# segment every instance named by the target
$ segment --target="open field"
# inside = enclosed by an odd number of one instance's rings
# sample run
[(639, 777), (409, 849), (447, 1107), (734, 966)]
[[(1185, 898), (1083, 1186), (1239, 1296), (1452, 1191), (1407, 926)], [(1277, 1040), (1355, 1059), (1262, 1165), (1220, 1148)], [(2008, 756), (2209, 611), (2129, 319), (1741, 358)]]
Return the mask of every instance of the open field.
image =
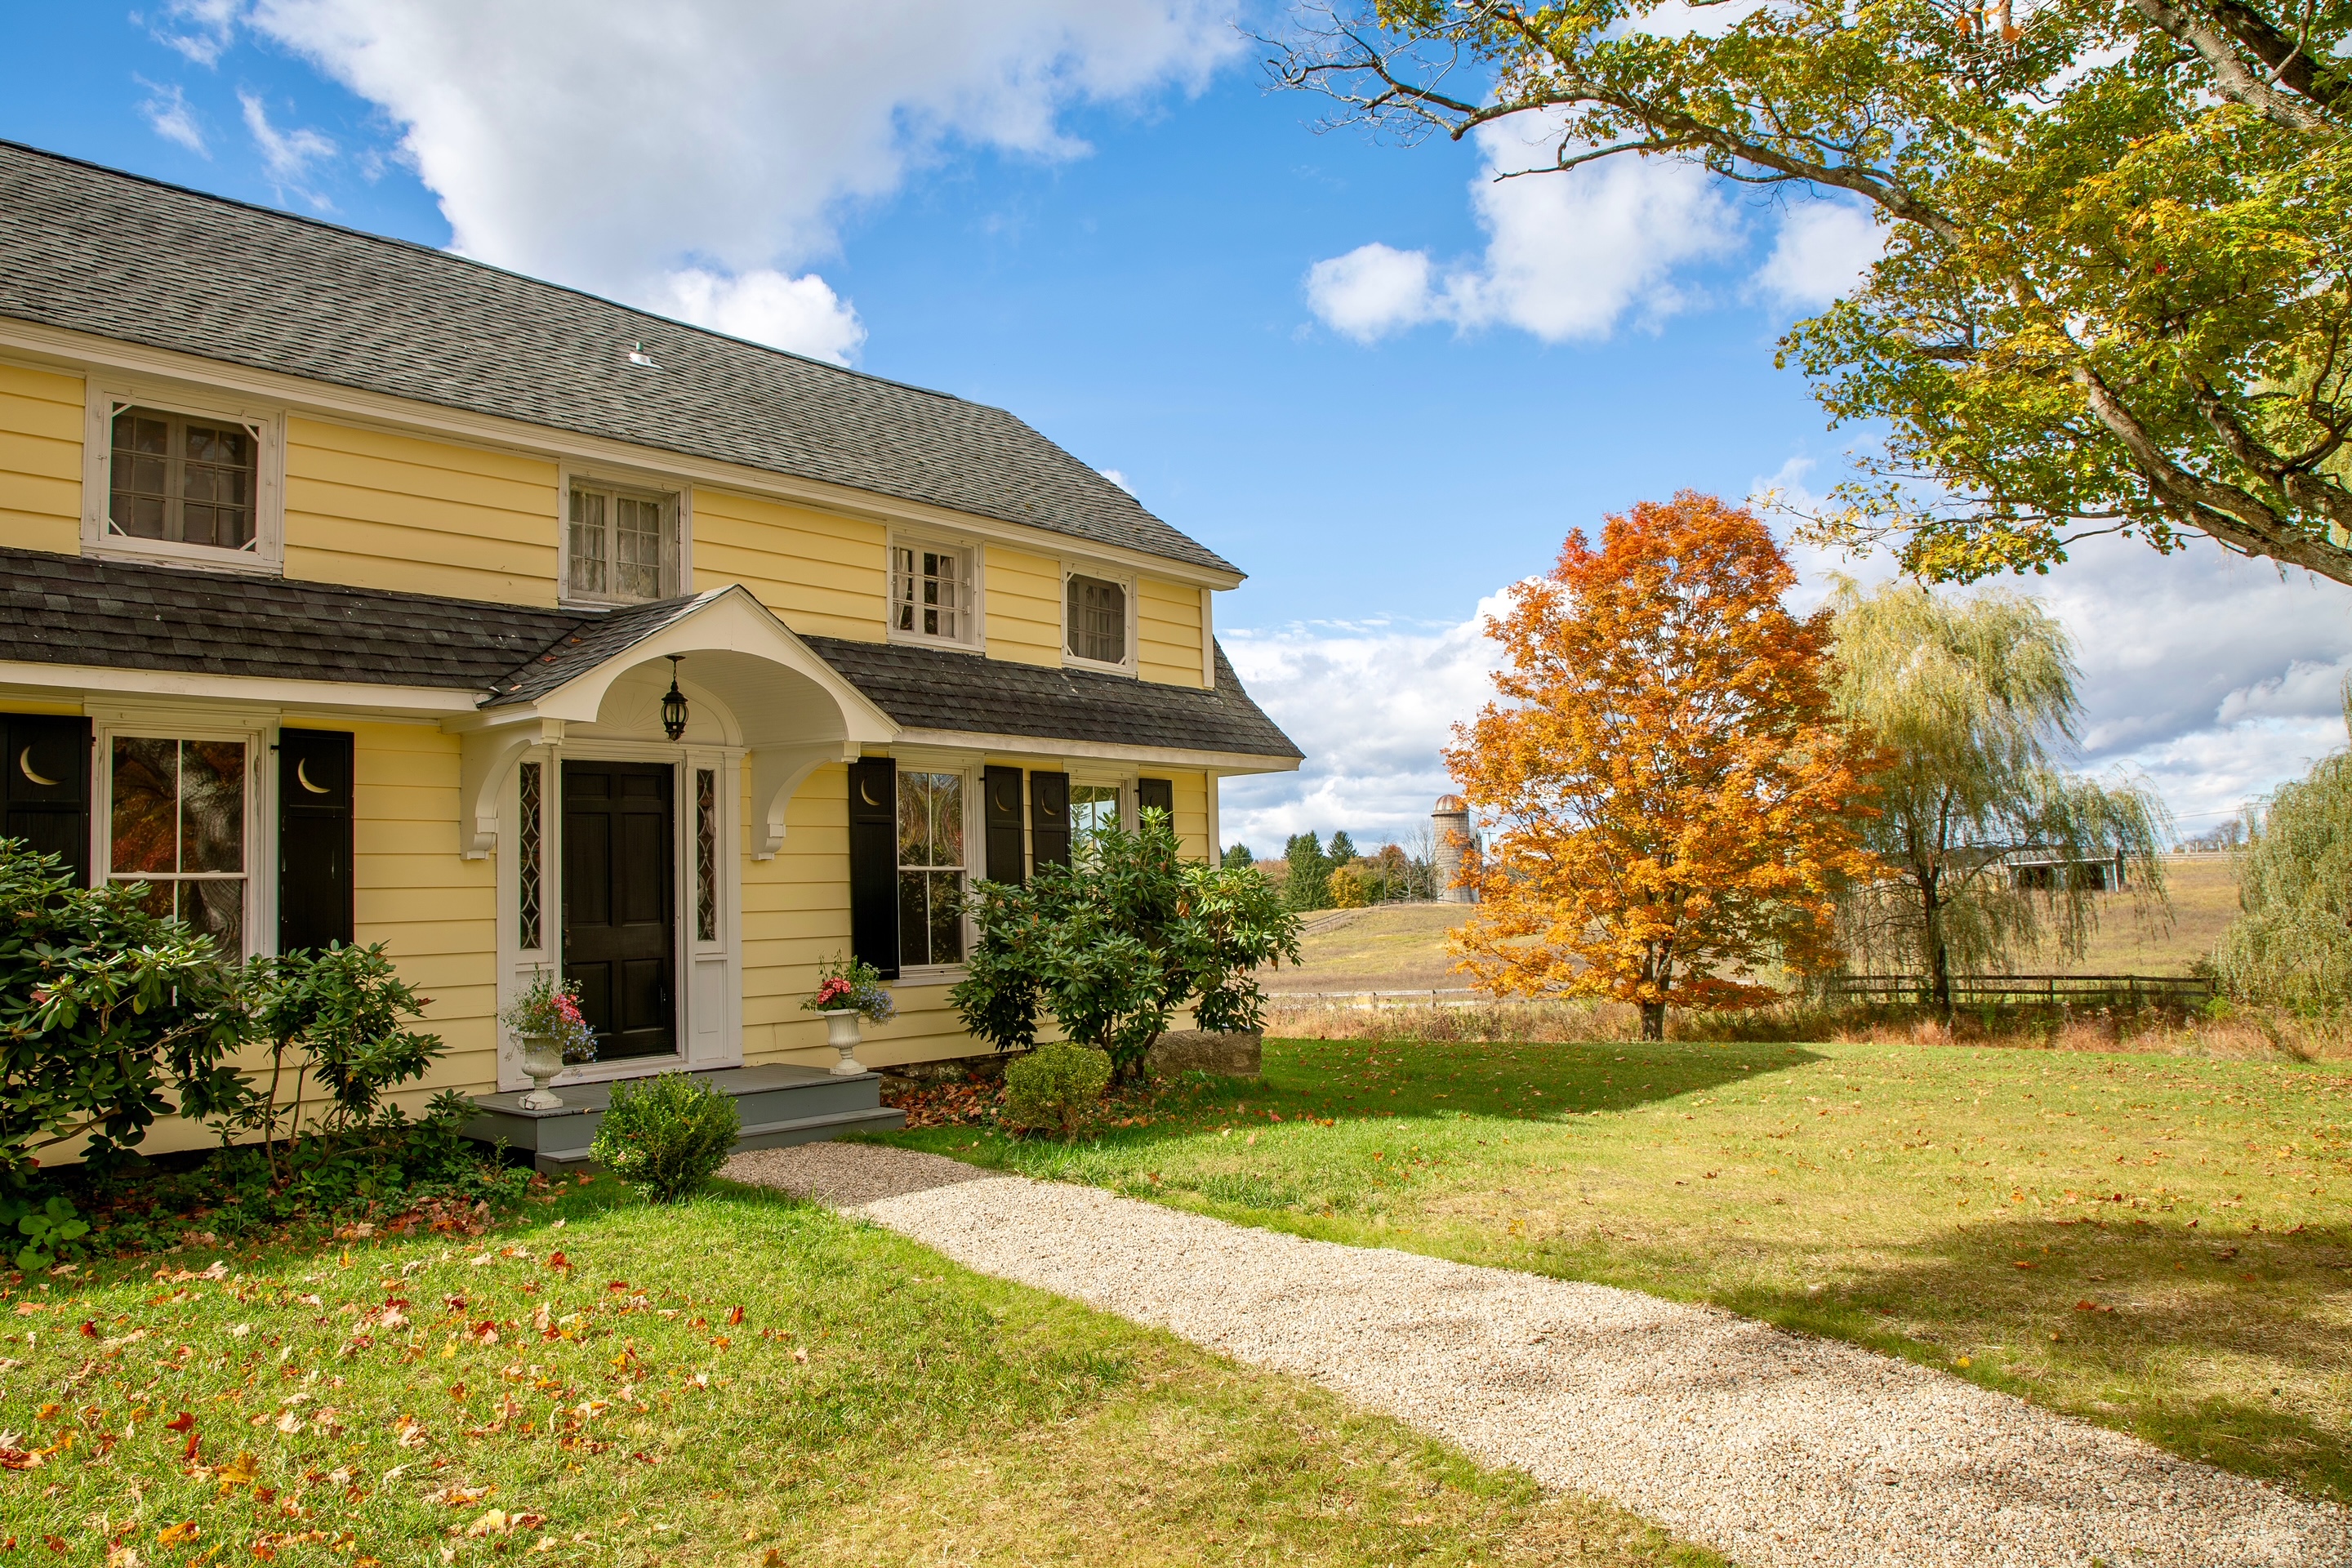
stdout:
[(358, 1240), (325, 1250), (110, 1262), (0, 1292), (0, 1550), (71, 1564), (483, 1563), (1712, 1563), (1618, 1510), (1553, 1496), (1286, 1377), (1242, 1370), (1172, 1338), (1045, 1294), (975, 1275), (891, 1234), (763, 1194), (726, 1190), (682, 1209), (650, 1209), (601, 1181), (483, 1240), (432, 1236)]
[(2180, 1453), (2341, 1500), (2352, 1495), (2352, 1075), (2339, 1067), (2055, 1051), (1875, 1045), (1493, 1045), (1269, 1041), (1264, 1082), (1193, 1079), (1169, 1088), (1130, 1124), (1070, 1147), (956, 1126), (894, 1135), (892, 1140), (1030, 1174), (1083, 1181), (1246, 1223), (1710, 1301), (1767, 1321), (1899, 1354), (2137, 1435)]
[[(1407, 991), (1465, 987), (1468, 980), (1452, 970), (1453, 960), (1445, 952), (1446, 935), (1470, 912), (1465, 905), (1405, 904), (1307, 915), (1301, 965), (1266, 972), (1259, 978), (1270, 995), (1320, 992)], [(2227, 855), (2169, 856), (2163, 860), (2173, 917), (2168, 930), (2150, 931), (2137, 922), (2130, 894), (2103, 897), (2100, 924), (2082, 959), (2070, 962), (2052, 953), (2021, 955), (2016, 966), (2021, 973), (2184, 974), (2210, 952), (2237, 912), (2236, 859)]]

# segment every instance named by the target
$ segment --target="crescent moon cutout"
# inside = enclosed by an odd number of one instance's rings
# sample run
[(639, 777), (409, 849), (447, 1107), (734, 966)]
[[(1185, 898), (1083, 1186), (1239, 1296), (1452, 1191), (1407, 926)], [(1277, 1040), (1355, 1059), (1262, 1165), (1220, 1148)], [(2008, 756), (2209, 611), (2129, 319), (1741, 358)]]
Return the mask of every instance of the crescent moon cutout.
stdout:
[(19, 770), (31, 783), (47, 787), (58, 787), (59, 781), (44, 776), (35, 770), (30, 762), (31, 746), (27, 745), (20, 753), (18, 763)]
[(872, 792), (870, 781), (861, 781), (859, 785), (861, 797), (866, 805), (877, 806), (881, 804)]
[(313, 794), (324, 795), (331, 793), (330, 789), (316, 784), (307, 776), (307, 759), (298, 759), (297, 774), (298, 783), (307, 791)]

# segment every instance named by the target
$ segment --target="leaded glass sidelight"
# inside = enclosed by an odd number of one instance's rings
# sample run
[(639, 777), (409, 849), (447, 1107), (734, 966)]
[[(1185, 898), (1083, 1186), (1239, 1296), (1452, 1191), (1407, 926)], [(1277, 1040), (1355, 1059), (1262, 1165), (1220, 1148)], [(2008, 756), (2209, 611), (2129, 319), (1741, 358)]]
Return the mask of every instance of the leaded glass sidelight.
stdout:
[(716, 772), (710, 769), (695, 770), (696, 822), (696, 934), (698, 942), (715, 942), (718, 939), (718, 880), (719, 831)]
[(902, 967), (961, 963), (964, 953), (961, 910), (965, 857), (965, 779), (961, 773), (902, 771), (898, 774), (900, 959)]
[(543, 944), (543, 902), (542, 881), (543, 839), (542, 770), (540, 763), (527, 762), (520, 765), (518, 852), (518, 947), (526, 952), (538, 951)]
[(109, 874), (112, 880), (146, 883), (148, 907), (159, 915), (176, 915), (233, 958), (245, 951), (247, 748), (245, 742), (120, 735), (111, 742)]

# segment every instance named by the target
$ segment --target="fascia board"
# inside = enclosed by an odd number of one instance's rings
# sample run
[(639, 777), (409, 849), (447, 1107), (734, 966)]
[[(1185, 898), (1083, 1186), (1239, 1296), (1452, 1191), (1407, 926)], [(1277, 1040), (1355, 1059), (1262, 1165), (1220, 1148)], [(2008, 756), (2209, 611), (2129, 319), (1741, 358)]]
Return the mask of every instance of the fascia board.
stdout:
[(931, 746), (960, 751), (980, 751), (998, 755), (1051, 760), (1071, 758), (1140, 763), (1213, 772), (1224, 775), (1296, 772), (1303, 760), (1201, 750), (1127, 745), (1030, 735), (1016, 735), (908, 727), (898, 733), (895, 745), (908, 747)]
[(793, 476), (502, 418), (22, 321), (0, 319), (0, 357), (36, 368), (80, 374), (110, 373), (213, 386), (282, 405), (290, 411), (411, 435), (425, 433), (480, 447), (551, 460), (619, 466), (768, 500), (788, 501), (865, 521), (951, 531), (1039, 554), (1081, 553), (1167, 579), (1225, 591), (1238, 586), (1245, 576), (1046, 530)]
[(111, 696), (154, 696), (231, 701), (272, 706), (437, 719), (474, 712), (479, 694), (472, 689), (369, 684), (21, 661), (0, 661), (0, 689), (47, 694), (103, 693)]

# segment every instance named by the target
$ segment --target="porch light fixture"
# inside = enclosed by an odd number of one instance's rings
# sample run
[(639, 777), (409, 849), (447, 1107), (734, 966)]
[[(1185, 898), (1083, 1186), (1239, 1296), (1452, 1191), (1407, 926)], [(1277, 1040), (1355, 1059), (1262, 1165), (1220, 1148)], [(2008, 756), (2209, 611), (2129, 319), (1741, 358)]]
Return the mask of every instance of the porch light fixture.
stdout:
[(673, 742), (679, 741), (685, 732), (688, 720), (688, 701), (678, 687), (677, 679), (677, 668), (683, 656), (667, 656), (673, 666), (673, 678), (668, 690), (662, 700), (660, 708), (663, 729), (667, 738)]

